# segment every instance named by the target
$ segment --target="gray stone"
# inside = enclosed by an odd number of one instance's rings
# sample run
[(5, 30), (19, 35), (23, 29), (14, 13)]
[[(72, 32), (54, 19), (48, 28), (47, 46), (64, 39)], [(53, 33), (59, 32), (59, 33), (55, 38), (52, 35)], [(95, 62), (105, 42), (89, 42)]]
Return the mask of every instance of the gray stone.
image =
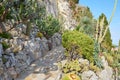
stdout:
[(48, 1), (44, 1), (46, 8), (47, 14), (50, 15), (52, 14), (55, 18), (56, 17), (58, 16), (58, 12), (57, 1), (55, 0), (46, 0)]
[[(98, 80), (98, 78), (94, 72), (90, 70), (89, 71), (85, 71), (81, 74), (82, 80)], [(102, 79), (101, 78), (101, 80), (102, 80)]]
[(44, 37), (43, 37), (40, 42), (40, 47), (43, 51), (41, 52), (45, 53), (45, 51), (49, 51), (48, 42), (48, 40)]
[(3, 74), (4, 71), (3, 66), (4, 68), (1, 56), (0, 58), (0, 75)]
[(0, 57), (1, 57), (3, 53), (3, 48), (1, 43), (0, 45)]
[(108, 66), (108, 67), (105, 68), (105, 69), (98, 73), (96, 74), (98, 75), (100, 80), (113, 80), (113, 72), (112, 68)]
[(104, 68), (108, 67), (108, 63), (104, 56), (101, 56), (101, 61), (102, 63)]
[(38, 27), (34, 25), (31, 30), (30, 33), (30, 39), (32, 39), (36, 37), (38, 35), (36, 35), (39, 31)]
[(9, 68), (8, 69), (8, 73), (13, 79), (17, 78), (18, 74), (17, 73), (13, 67)]
[(52, 36), (51, 40), (52, 46), (52, 48), (54, 48), (61, 45), (62, 41), (62, 39), (61, 34), (57, 33), (56, 33)]
[(81, 58), (78, 60), (80, 64), (85, 66), (89, 66), (89, 61), (86, 59)]
[(16, 65), (16, 60), (14, 54), (15, 53), (9, 53), (8, 57), (6, 54), (5, 59), (6, 57), (7, 61), (5, 64), (7, 68), (10, 67), (12, 67)]

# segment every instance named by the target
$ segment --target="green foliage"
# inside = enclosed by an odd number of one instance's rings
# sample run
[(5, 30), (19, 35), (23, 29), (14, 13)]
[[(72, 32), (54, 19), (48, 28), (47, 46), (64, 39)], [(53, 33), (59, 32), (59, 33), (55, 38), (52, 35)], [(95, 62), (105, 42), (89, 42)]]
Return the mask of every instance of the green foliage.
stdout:
[(96, 65), (100, 68), (102, 68), (103, 65), (102, 64), (101, 60), (99, 56), (100, 52), (100, 45), (96, 42), (98, 41), (95, 41), (94, 46), (94, 64)]
[(53, 16), (47, 16), (42, 19), (44, 20), (38, 21), (38, 25), (40, 32), (42, 32), (45, 37), (47, 38), (51, 37), (54, 33), (59, 32), (60, 28), (60, 24), (58, 20), (59, 19), (53, 18)]
[(104, 53), (104, 55), (106, 59), (107, 60), (109, 65), (112, 66), (110, 65), (114, 64), (114, 60), (112, 55), (109, 53)]
[(63, 33), (62, 38), (62, 42), (63, 46), (67, 49), (68, 53), (71, 52), (71, 51), (74, 46), (75, 49), (73, 53), (78, 53), (78, 54), (83, 56), (85, 58), (91, 61), (93, 61), (93, 56), (94, 44), (92, 39), (88, 36), (78, 31), (65, 31), (67, 32)]
[(78, 23), (82, 20), (83, 17), (87, 17), (91, 19), (92, 21), (93, 17), (93, 16), (91, 12), (89, 7), (86, 7), (80, 6), (75, 9), (77, 10), (74, 10), (74, 12), (73, 16)]
[(0, 33), (0, 37), (10, 39), (12, 37), (10, 33), (4, 32), (2, 33)]
[(109, 54), (113, 57), (113, 64), (110, 65), (114, 68), (118, 68), (120, 73), (120, 54), (118, 53), (119, 54), (115, 53), (113, 53)]
[(86, 16), (84, 18), (83, 16), (79, 24), (76, 28), (76, 30), (84, 33), (90, 36), (93, 36), (95, 34), (95, 30), (93, 20)]
[(5, 10), (4, 6), (0, 5), (0, 16), (2, 16), (4, 10)]
[(78, 74), (81, 70), (81, 68), (78, 60), (72, 60), (74, 61), (70, 61), (65, 64), (62, 69), (63, 73), (68, 73), (72, 72), (76, 74)]
[(97, 72), (101, 70), (100, 69), (97, 65), (94, 65), (94, 63), (90, 63), (90, 67), (89, 65), (90, 70), (95, 71), (93, 72)]
[(5, 50), (11, 46), (8, 44), (4, 41), (2, 43), (2, 45), (4, 50)]
[(23, 24), (27, 26), (26, 31), (26, 35), (28, 35), (29, 37), (30, 31), (31, 30), (33, 25), (37, 25), (39, 28), (40, 32), (42, 32), (44, 36), (48, 38), (49, 37), (51, 37), (54, 33), (59, 31), (60, 29), (60, 25), (58, 19), (54, 18), (51, 16), (47, 16), (46, 14), (46, 10), (43, 4), (40, 4), (38, 1), (34, 0), (19, 0), (15, 1), (17, 0), (8, 1), (6, 0), (1, 3), (3, 5), (1, 6), (0, 7), (0, 15), (3, 16), (5, 15), (2, 15), (5, 10), (7, 17), (6, 15), (6, 19), (8, 19), (12, 21), (14, 26), (12, 27), (14, 28), (18, 25), (22, 23)]
[(79, 3), (79, 0), (70, 0), (73, 1), (75, 3)]

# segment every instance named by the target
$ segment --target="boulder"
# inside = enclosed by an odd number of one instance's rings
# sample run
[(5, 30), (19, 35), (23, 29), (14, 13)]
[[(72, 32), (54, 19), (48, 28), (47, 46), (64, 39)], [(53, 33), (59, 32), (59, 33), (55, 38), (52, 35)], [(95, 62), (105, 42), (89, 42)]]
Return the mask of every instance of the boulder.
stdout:
[[(90, 71), (85, 71), (81, 74), (82, 80), (98, 80), (98, 77), (93, 71), (89, 70)], [(102, 80), (102, 79), (101, 78), (101, 80)]]
[(62, 41), (62, 39), (61, 34), (57, 33), (56, 33), (52, 36), (51, 40), (52, 46), (52, 48), (54, 48), (61, 45)]
[(105, 69), (98, 73), (96, 74), (99, 76), (99, 80), (114, 80), (113, 77), (113, 72), (112, 68), (108, 66), (108, 67), (105, 68)]
[(78, 60), (81, 65), (85, 66), (89, 66), (89, 61), (86, 59), (81, 58)]
[(15, 67), (10, 67), (12, 68), (8, 68), (8, 72), (10, 76), (14, 79), (16, 79), (18, 75), (14, 68)]

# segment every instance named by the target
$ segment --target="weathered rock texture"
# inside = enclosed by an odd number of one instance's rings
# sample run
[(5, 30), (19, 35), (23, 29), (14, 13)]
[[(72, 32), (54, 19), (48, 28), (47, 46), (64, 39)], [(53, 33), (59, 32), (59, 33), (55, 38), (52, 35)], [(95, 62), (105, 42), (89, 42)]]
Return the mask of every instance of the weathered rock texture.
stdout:
[(74, 29), (76, 25), (76, 21), (75, 20), (72, 16), (72, 10), (70, 9), (70, 5), (68, 1), (69, 0), (44, 0), (45, 6), (46, 6), (46, 10), (48, 14), (52, 14), (54, 17), (58, 18), (62, 21), (63, 25), (61, 25), (65, 28), (63, 29), (72, 30)]
[[(6, 52), (3, 52), (3, 48), (1, 44), (0, 45), (0, 80), (8, 80), (17, 79), (18, 76), (22, 73), (27, 72), (25, 71), (29, 70), (29, 66), (35, 62), (38, 61), (38, 63), (35, 64), (37, 64), (39, 63), (39, 67), (43, 68), (39, 71), (42, 72), (46, 72), (46, 65), (48, 70), (48, 68), (51, 70), (57, 70), (57, 67), (53, 65), (53, 63), (57, 63), (56, 62), (61, 60), (63, 58), (64, 54), (64, 49), (61, 45), (61, 35), (58, 33), (56, 33), (48, 40), (45, 38), (44, 37), (40, 39), (41, 38), (35, 38), (29, 39), (27, 40), (23, 38), (13, 37), (14, 38), (9, 40), (5, 39), (0, 40), (3, 41), (3, 40), (10, 45), (12, 46), (4, 51)], [(52, 45), (49, 46), (49, 45), (50, 44)], [(50, 50), (51, 50), (53, 51), (51, 52)], [(50, 48), (51, 46), (51, 49), (49, 49)], [(49, 41), (49, 43), (48, 45), (48, 43)], [(59, 47), (60, 46), (62, 47)]]

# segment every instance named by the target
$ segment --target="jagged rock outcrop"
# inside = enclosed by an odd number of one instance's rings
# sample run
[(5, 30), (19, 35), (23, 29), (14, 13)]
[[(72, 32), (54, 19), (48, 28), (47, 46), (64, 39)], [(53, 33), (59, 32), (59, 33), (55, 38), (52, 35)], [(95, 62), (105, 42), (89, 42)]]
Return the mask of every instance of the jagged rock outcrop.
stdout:
[[(39, 67), (42, 66), (42, 69), (41, 73), (42, 71), (43, 73), (46, 69), (43, 69), (44, 68), (46, 68), (44, 67), (47, 66), (52, 70), (56, 69), (58, 68), (51, 66), (53, 65), (52, 63), (56, 62), (61, 60), (64, 55), (64, 49), (61, 45), (61, 35), (58, 33), (56, 33), (48, 40), (45, 38), (44, 37), (40, 38), (34, 38), (26, 40), (25, 38), (12, 37), (14, 38), (9, 40), (4, 38), (0, 41), (4, 41), (10, 45), (11, 45), (11, 47), (7, 49), (3, 52), (3, 48), (1, 44), (0, 45), (0, 80), (10, 80), (15, 79), (23, 72), (25, 72), (30, 69), (28, 67), (33, 63), (38, 60), (40, 65), (39, 66)], [(50, 44), (51, 49), (49, 49), (49, 46), (48, 41), (51, 44), (51, 46)], [(50, 64), (49, 64), (46, 62), (50, 61)], [(39, 59), (42, 59), (42, 61), (39, 61)], [(58, 47), (61, 46), (60, 48), (55, 48)], [(44, 57), (45, 55), (49, 55), (45, 57)], [(52, 52), (49, 50), (53, 50)], [(44, 64), (46, 63), (47, 63), (46, 65)], [(45, 66), (44, 66), (42, 65), (45, 65)]]
[(35, 63), (32, 64), (36, 64), (37, 68), (36, 69), (31, 71), (27, 71), (20, 76), (17, 80), (21, 79), (26, 80), (40, 80), (38, 79), (43, 80), (59, 80), (62, 73), (57, 64), (57, 62), (63, 60), (64, 50), (65, 49), (61, 46), (59, 46), (53, 49), (54, 50), (49, 51), (47, 55), (46, 55), (42, 58), (38, 59)]
[(113, 70), (108, 64), (107, 59), (106, 61), (104, 56), (100, 57), (102, 58), (102, 61), (104, 69), (97, 73), (97, 75), (98, 75), (100, 80), (114, 80), (113, 77)]
[(44, 0), (45, 5), (47, 13), (47, 14), (51, 15), (50, 14), (54, 16), (54, 17), (58, 17), (58, 9), (57, 0)]
[(75, 26), (76, 22), (73, 18), (72, 15), (72, 9), (70, 9), (70, 5), (68, 1), (69, 0), (58, 0), (58, 4), (59, 16), (61, 16), (63, 20), (61, 21), (63, 21), (63, 25), (64, 29), (71, 30), (73, 30), (74, 29), (76, 25)]
[(82, 76), (82, 80), (98, 80), (98, 77), (93, 71), (89, 70), (90, 71), (84, 71), (81, 76)]
[(47, 13), (50, 14), (51, 14), (55, 17), (59, 18), (60, 20), (61, 22), (62, 20), (63, 25), (62, 25), (64, 29), (71, 30), (73, 30), (74, 29), (76, 25), (76, 21), (75, 20), (72, 16), (72, 8), (71, 10), (70, 5), (68, 1), (69, 0), (44, 0), (45, 5)]

